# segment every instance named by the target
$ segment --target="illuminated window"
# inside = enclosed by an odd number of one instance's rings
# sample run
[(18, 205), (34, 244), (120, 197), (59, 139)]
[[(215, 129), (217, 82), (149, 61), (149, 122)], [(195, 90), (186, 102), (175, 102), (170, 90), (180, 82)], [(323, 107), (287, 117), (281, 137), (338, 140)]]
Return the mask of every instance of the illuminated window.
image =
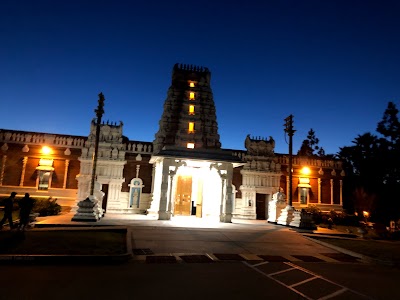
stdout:
[(193, 133), (194, 131), (194, 122), (189, 122), (188, 131), (189, 133)]
[(308, 197), (309, 193), (309, 189), (304, 187), (301, 187), (299, 190), (299, 200), (300, 204), (307, 204)]
[(187, 143), (187, 148), (190, 149), (194, 149), (195, 144), (193, 143)]
[(189, 97), (190, 100), (194, 100), (195, 98), (195, 93), (194, 92), (190, 92)]
[(38, 190), (48, 190), (50, 185), (51, 175), (52, 172), (47, 170), (39, 170), (38, 173)]
[(195, 87), (195, 86), (194, 82), (190, 82), (189, 86), (190, 84), (190, 87)]
[(51, 183), (52, 175), (54, 170), (53, 163), (53, 159), (48, 159), (42, 158), (39, 160), (39, 164), (36, 168), (37, 172), (37, 177), (36, 182), (38, 190), (48, 190), (51, 185)]
[(195, 113), (195, 106), (193, 105), (189, 105), (189, 115), (194, 115)]

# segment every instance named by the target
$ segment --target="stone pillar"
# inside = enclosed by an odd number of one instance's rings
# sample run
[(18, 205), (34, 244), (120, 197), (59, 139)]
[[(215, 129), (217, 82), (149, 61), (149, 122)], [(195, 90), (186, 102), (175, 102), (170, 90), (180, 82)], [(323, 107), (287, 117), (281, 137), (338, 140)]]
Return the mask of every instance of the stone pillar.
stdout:
[(322, 182), (321, 178), (318, 178), (318, 204), (321, 204), (321, 180)]
[(340, 180), (340, 206), (343, 206), (343, 180)]
[(20, 185), (22, 188), (23, 184), (25, 175), (27, 160), (28, 162), (28, 158), (26, 155), (23, 159), (23, 163), (21, 175), (19, 187)]
[(73, 216), (72, 221), (91, 221), (95, 222), (99, 220), (100, 216), (99, 218), (98, 211), (99, 211), (98, 202), (95, 196), (91, 195), (84, 200), (78, 202), (78, 207), (76, 214)]
[(168, 210), (168, 200), (169, 192), (168, 194), (169, 186), (169, 168), (171, 164), (171, 163), (170, 159), (164, 159), (162, 170), (162, 179), (161, 186), (159, 211), (158, 212), (159, 216), (158, 220), (170, 220), (171, 216), (171, 212), (169, 211)]
[(286, 176), (286, 195), (290, 196), (289, 195), (289, 184), (290, 186), (289, 176)]
[(172, 194), (173, 180), (176, 173), (176, 169), (175, 171), (170, 170), (169, 173), (169, 186), (168, 203), (168, 207), (167, 211), (171, 213), (169, 214), (172, 214)]
[(69, 162), (71, 161), (67, 160), (65, 162), (64, 178), (63, 185), (63, 189), (66, 189), (66, 187), (68, 172)]
[(285, 205), (287, 206), (281, 210), (281, 213), (277, 220), (277, 224), (284, 225), (288, 225), (293, 221), (294, 215), (294, 211), (295, 211), (293, 207), (289, 205)]
[(223, 212), (220, 218), (220, 221), (226, 223), (231, 223), (232, 218), (233, 204), (232, 183), (233, 171), (233, 167), (231, 163), (227, 163), (226, 166), (227, 171), (225, 183), (225, 202)]
[(0, 187), (3, 183), (5, 169), (5, 166), (7, 158), (7, 155), (3, 155), (2, 160), (1, 170), (0, 177)]
[(271, 201), (270, 201), (268, 205), (268, 222), (276, 223), (281, 214), (282, 211), (287, 205), (286, 201), (284, 201), (275, 199)]
[(332, 179), (330, 179), (331, 196), (330, 203), (332, 206), (334, 199), (334, 180)]

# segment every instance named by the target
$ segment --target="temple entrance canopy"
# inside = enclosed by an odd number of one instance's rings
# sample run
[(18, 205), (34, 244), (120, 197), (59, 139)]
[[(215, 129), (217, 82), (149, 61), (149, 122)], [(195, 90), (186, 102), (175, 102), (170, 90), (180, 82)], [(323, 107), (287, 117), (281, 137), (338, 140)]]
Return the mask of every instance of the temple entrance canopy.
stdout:
[[(208, 151), (205, 153), (193, 150), (179, 149), (163, 150), (156, 155), (154, 155), (150, 161), (154, 167), (154, 181), (152, 197), (152, 203), (149, 213), (158, 213), (159, 220), (167, 220), (174, 216), (195, 216), (199, 218), (209, 218), (218, 219), (222, 222), (231, 222), (232, 214), (232, 207), (234, 196), (234, 188), (232, 182), (233, 168), (244, 164), (240, 159), (231, 155), (227, 154), (222, 150), (218, 151)], [(201, 159), (195, 155), (199, 154), (205, 159)], [(175, 154), (173, 157), (169, 156), (172, 152)], [(208, 158), (203, 157), (206, 153)]]

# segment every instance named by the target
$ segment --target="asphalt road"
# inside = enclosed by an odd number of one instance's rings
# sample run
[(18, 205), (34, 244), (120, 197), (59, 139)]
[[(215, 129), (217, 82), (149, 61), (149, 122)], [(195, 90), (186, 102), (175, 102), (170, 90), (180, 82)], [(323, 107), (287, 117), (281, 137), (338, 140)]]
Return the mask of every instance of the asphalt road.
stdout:
[(302, 263), (280, 262), (273, 263), (225, 262), (216, 263), (188, 263), (166, 264), (127, 263), (119, 265), (53, 265), (49, 266), (27, 265), (1, 265), (0, 299), (106, 299), (233, 299), (391, 299), (398, 299), (399, 270), (361, 263)]
[[(242, 224), (212, 224), (201, 222), (190, 227), (185, 223), (181, 225), (178, 220), (167, 222), (118, 219), (109, 218), (105, 220), (112, 225), (124, 225), (130, 228), (129, 238), (132, 250), (149, 250), (153, 253), (146, 255), (135, 255), (133, 260), (127, 263), (111, 265), (103, 264), (89, 265), (69, 264), (47, 265), (0, 265), (0, 300), (5, 299), (74, 299), (195, 299), (279, 299), (352, 299), (400, 299), (400, 269), (371, 263), (319, 244), (286, 227), (258, 222)], [(205, 256), (215, 258), (218, 254), (239, 256), (246, 259), (242, 261), (204, 260)], [(58, 218), (54, 224), (68, 224), (69, 219), (65, 217), (65, 223)], [(174, 260), (154, 259), (163, 257), (174, 258)], [(282, 261), (273, 261), (274, 258), (282, 258)], [(191, 258), (203, 258), (198, 260)]]

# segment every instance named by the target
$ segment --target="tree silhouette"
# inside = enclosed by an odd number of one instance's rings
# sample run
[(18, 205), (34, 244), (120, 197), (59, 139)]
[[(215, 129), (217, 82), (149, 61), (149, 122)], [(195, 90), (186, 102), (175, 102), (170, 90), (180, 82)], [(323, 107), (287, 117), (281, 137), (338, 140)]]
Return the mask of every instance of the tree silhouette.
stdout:
[(319, 139), (315, 136), (315, 131), (311, 128), (309, 131), (305, 140), (303, 140), (301, 147), (297, 154), (301, 156), (317, 156), (321, 157), (325, 156), (325, 152), (323, 148), (319, 146)]
[(399, 195), (400, 191), (400, 125), (398, 117), (398, 110), (393, 102), (389, 102), (382, 119), (377, 126), (377, 131), (381, 137), (368, 132), (358, 136), (352, 141), (353, 145), (340, 148), (338, 155), (344, 163), (343, 166), (347, 175), (345, 189), (345, 198), (351, 201), (345, 205), (358, 210), (368, 207), (373, 208), (372, 216), (375, 220), (386, 222), (400, 217), (400, 204), (395, 195)]

